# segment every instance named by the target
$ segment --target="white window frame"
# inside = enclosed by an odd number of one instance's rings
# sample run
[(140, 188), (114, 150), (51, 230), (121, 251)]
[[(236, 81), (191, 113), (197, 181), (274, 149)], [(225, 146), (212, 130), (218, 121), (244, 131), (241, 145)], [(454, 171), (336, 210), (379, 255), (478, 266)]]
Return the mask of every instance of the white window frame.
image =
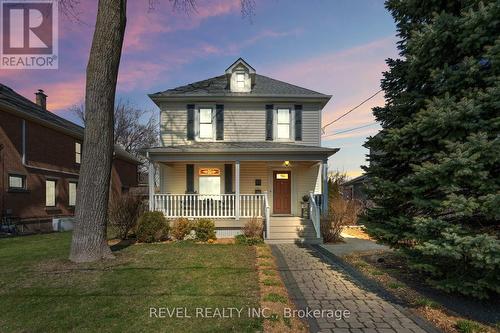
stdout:
[[(15, 174), (8, 174), (8, 189), (11, 190), (25, 190), (26, 188), (26, 177), (25, 175)], [(11, 186), (11, 178), (17, 178), (21, 180), (21, 185), (20, 187), (16, 186)]]
[[(45, 182), (45, 203), (46, 207), (56, 207), (57, 203), (57, 180), (53, 179), (46, 179)], [(52, 198), (49, 197), (48, 188), (48, 187), (50, 183), (53, 183), (54, 185), (53, 194)]]
[(75, 142), (75, 163), (80, 164), (81, 164), (81, 143), (77, 142)]
[[(215, 107), (213, 106), (199, 106), (197, 110), (199, 111), (196, 113), (197, 117), (197, 139), (200, 141), (211, 141), (215, 140), (215, 130), (216, 126), (215, 117)], [(204, 123), (201, 122), (201, 110), (207, 110), (210, 109), (211, 111), (211, 123), (204, 122)], [(201, 130), (202, 124), (210, 124), (212, 129), (210, 137), (202, 137), (201, 134)]]
[[(68, 204), (69, 206), (74, 207), (76, 204), (76, 200), (77, 186), (78, 186), (76, 181), (69, 181), (68, 184)], [(74, 193), (72, 197), (72, 192), (71, 188), (73, 184), (74, 186)]]
[[(209, 199), (220, 200), (220, 197), (222, 189), (221, 190), (222, 184), (222, 179), (221, 175), (217, 176), (199, 176), (198, 181), (198, 192), (200, 196), (200, 199)], [(203, 181), (208, 179), (218, 179), (218, 189), (212, 193), (203, 193), (202, 189), (202, 185)]]
[[(237, 88), (241, 89), (245, 88), (245, 73), (243, 72), (236, 72), (236, 84)], [(243, 78), (241, 82), (239, 79), (241, 77)]]
[[(284, 107), (278, 106), (275, 111), (274, 132), (274, 139), (277, 141), (287, 141), (285, 142), (295, 141), (292, 139), (293, 127), (293, 115), (292, 108), (290, 107)], [(288, 137), (284, 138), (283, 137), (279, 137), (278, 133), (279, 125), (288, 125)], [(288, 123), (280, 123), (279, 120), (279, 115), (280, 111), (284, 111), (284, 110), (288, 111), (289, 116)]]

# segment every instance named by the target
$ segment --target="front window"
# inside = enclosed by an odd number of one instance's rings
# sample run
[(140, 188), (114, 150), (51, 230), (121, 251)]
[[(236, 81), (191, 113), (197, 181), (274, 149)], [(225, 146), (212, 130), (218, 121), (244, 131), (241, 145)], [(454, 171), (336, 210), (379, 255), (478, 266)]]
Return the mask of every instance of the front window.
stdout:
[(245, 78), (245, 74), (243, 73), (237, 73), (236, 75), (237, 83), (237, 87), (240, 88), (244, 88)]
[(200, 108), (199, 115), (199, 120), (200, 126), (199, 137), (202, 139), (212, 139), (213, 137), (213, 115), (212, 117), (213, 110), (210, 108)]
[(220, 177), (218, 176), (203, 176), (199, 177), (199, 193), (202, 195), (219, 195), (220, 193)]
[(277, 138), (280, 139), (289, 139), (290, 137), (290, 109), (278, 109), (277, 112)]
[(21, 190), (26, 188), (26, 177), (22, 175), (9, 175), (9, 189), (21, 189)]
[(69, 206), (75, 206), (76, 202), (76, 197), (77, 183), (75, 182), (69, 182), (69, 186), (68, 193)]
[(56, 181), (54, 180), (46, 180), (46, 206), (48, 207), (52, 207), (56, 206)]
[(81, 144), (77, 142), (75, 144), (75, 162), (78, 164), (82, 163), (81, 162)]

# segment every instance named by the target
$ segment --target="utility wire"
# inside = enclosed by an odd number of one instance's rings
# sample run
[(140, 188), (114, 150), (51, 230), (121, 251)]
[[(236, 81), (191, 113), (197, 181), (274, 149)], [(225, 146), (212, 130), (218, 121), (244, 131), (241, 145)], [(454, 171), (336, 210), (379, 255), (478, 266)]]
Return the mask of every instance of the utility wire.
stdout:
[(325, 135), (322, 136), (322, 138), (324, 138), (332, 136), (349, 132), (364, 128), (377, 124), (377, 122), (373, 122), (365, 125), (353, 128), (341, 131), (332, 133)]
[(371, 99), (373, 98), (381, 92), (384, 90), (382, 89), (381, 89), (372, 95), (368, 98), (363, 101), (362, 102), (351, 109), (337, 118), (322, 127), (322, 132), (325, 133), (325, 128), (336, 122), (355, 110)]

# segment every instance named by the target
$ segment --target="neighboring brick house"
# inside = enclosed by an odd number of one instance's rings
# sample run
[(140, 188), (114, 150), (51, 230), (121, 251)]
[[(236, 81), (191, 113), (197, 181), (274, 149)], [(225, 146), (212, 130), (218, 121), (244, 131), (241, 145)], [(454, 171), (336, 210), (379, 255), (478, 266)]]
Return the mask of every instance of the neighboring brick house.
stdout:
[[(43, 229), (49, 228), (51, 220), (55, 217), (73, 216), (82, 150), (83, 128), (46, 110), (46, 96), (41, 90), (36, 93), (36, 104), (4, 85), (0, 84), (0, 170), (2, 176), (0, 180), (0, 211), (3, 216), (12, 216), (21, 220), (28, 229)], [(137, 167), (140, 161), (116, 145), (112, 173), (111, 190), (113, 194), (121, 193), (131, 187), (137, 186)]]

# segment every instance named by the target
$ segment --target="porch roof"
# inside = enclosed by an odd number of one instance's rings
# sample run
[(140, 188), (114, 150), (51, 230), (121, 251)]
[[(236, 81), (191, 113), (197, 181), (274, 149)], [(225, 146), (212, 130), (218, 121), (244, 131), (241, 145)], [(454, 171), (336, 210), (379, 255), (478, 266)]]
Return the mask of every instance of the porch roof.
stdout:
[(146, 150), (150, 158), (154, 160), (179, 160), (184, 159), (189, 156), (196, 155), (196, 159), (223, 160), (223, 159), (260, 160), (280, 160), (284, 159), (297, 160), (324, 160), (336, 153), (340, 148), (331, 148), (316, 146), (309, 146), (278, 142), (263, 141), (265, 142), (194, 142), (188, 145), (182, 145), (158, 147), (150, 148)]

